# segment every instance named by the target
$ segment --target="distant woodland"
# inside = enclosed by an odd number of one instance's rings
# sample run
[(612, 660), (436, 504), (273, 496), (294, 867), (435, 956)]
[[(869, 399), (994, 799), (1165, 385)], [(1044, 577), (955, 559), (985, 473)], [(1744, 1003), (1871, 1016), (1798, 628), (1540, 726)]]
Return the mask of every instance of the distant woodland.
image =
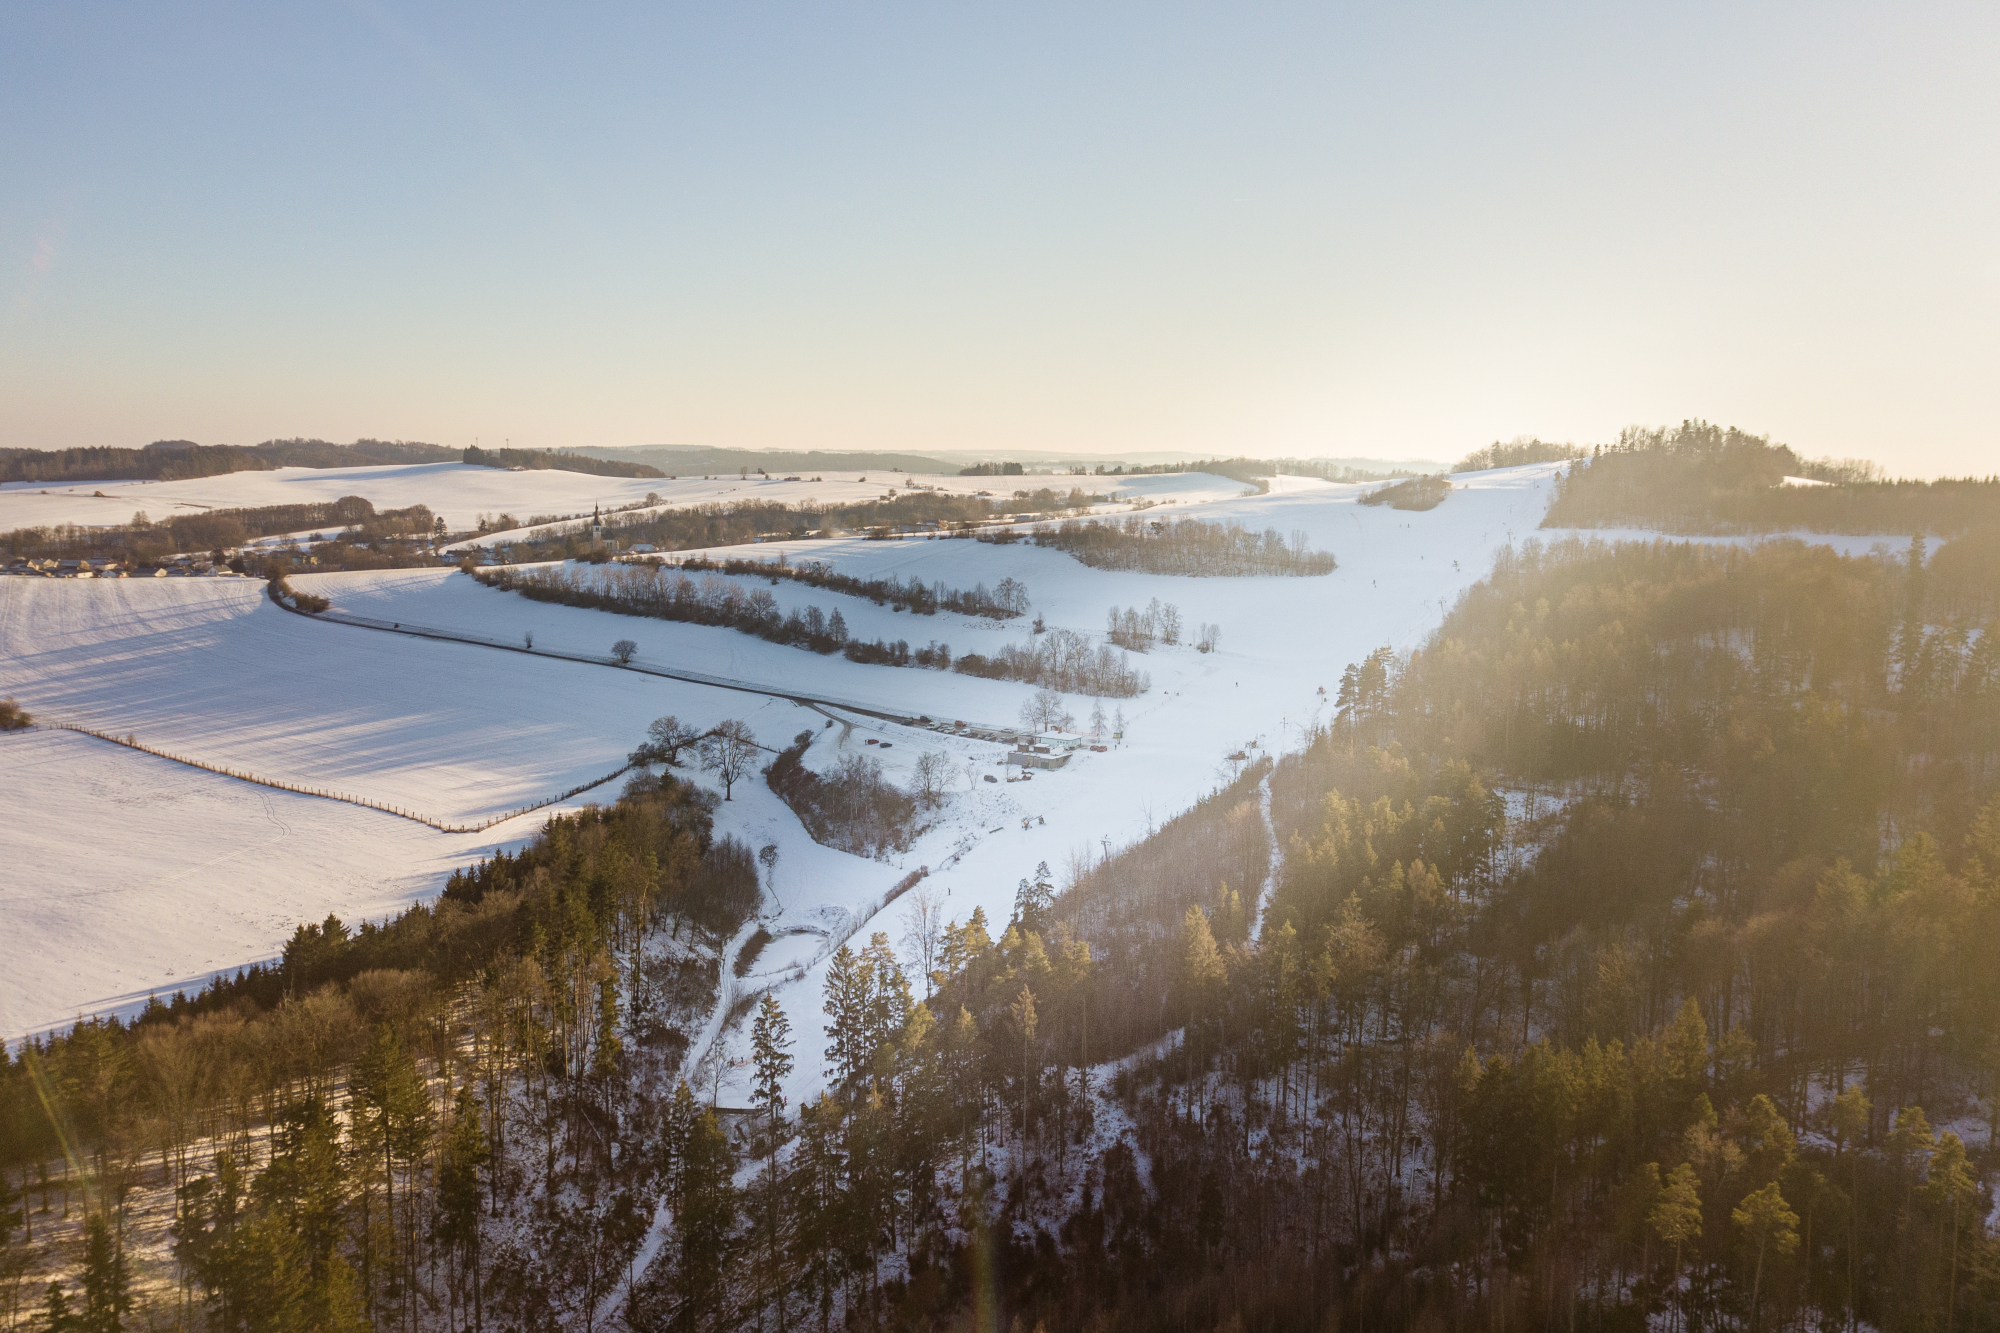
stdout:
[[(897, 530), (934, 522), (942, 527), (983, 523), (1013, 512), (1062, 512), (1080, 510), (1105, 498), (1073, 487), (1065, 493), (1045, 488), (1014, 491), (1011, 499), (915, 489), (888, 499), (843, 505), (750, 502), (661, 509), (649, 504), (602, 516), (607, 535), (625, 547), (644, 543), (666, 552), (751, 543), (761, 538), (805, 538), (828, 532), (856, 532), (888, 538)], [(515, 561), (583, 558), (599, 548), (584, 521), (511, 540), (508, 551)]]
[(1359, 503), (1365, 505), (1385, 505), (1402, 511), (1424, 511), (1435, 508), (1448, 497), (1452, 485), (1446, 476), (1413, 477), (1359, 497)]
[(1203, 576), (1313, 576), (1331, 573), (1337, 566), (1332, 554), (1310, 549), (1302, 531), (1286, 536), (1271, 528), (1257, 534), (1237, 524), (1213, 523), (1195, 519), (1150, 520), (1136, 513), (1121, 520), (1070, 521), (1034, 532), (1034, 543), (1066, 552), (1084, 564), (1097, 568), (1142, 570), (1151, 573)]
[(594, 475), (633, 478), (661, 478), (668, 475), (658, 468), (644, 463), (592, 457), (566, 450), (533, 450), (506, 448), (493, 450), (470, 446), (463, 450), (462, 461), (469, 465), (530, 470), (561, 470)]
[[(1883, 480), (1873, 464), (1803, 460), (1789, 448), (1740, 431), (1691, 420), (1673, 428), (1626, 430), (1618, 443), (1570, 469), (1544, 522), (1547, 527), (1635, 526), (1694, 533), (1786, 531), (1951, 536), (2000, 527), (2000, 477), (1953, 479), (1924, 482)], [(1786, 476), (1826, 485), (1785, 485)]]
[(141, 565), (182, 553), (211, 553), (262, 537), (299, 533), (322, 536), (338, 544), (322, 554), (327, 566), (368, 567), (366, 550), (353, 550), (353, 543), (402, 545), (436, 535), (437, 520), (425, 505), (378, 511), (363, 497), (347, 496), (331, 502), (173, 513), (156, 521), (139, 511), (127, 524), (106, 526), (65, 525), (0, 532), (0, 552), (11, 558), (108, 558)]
[(1452, 468), (1452, 472), (1467, 472), (1519, 466), (1542, 462), (1571, 460), (1585, 456), (1587, 451), (1573, 444), (1542, 441), (1538, 438), (1525, 437), (1506, 442), (1495, 442), (1468, 455)]
[(344, 446), (316, 439), (271, 440), (257, 446), (205, 446), (184, 440), (156, 442), (139, 449), (99, 447), (58, 450), (0, 449), (0, 482), (42, 482), (67, 485), (85, 481), (174, 480), (285, 467), (325, 468), (452, 461), (460, 452), (438, 445), (398, 441), (360, 440)]

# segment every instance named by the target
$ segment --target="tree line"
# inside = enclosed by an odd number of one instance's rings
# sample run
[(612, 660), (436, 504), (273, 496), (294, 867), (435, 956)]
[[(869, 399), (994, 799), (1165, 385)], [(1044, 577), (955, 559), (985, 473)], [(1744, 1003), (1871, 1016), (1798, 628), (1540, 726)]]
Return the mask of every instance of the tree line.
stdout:
[(1027, 586), (1010, 577), (1003, 577), (992, 591), (982, 582), (969, 589), (954, 589), (937, 580), (927, 585), (918, 577), (906, 582), (893, 573), (887, 579), (866, 579), (841, 572), (818, 560), (795, 563), (730, 559), (715, 561), (696, 557), (679, 561), (674, 568), (686, 572), (719, 572), (727, 575), (790, 580), (813, 587), (866, 598), (879, 605), (923, 615), (933, 615), (942, 610), (994, 619), (1010, 618), (1023, 614), (1030, 606)]
[[(917, 488), (880, 500), (841, 505), (812, 502), (796, 505), (763, 500), (606, 514), (606, 528), (622, 545), (647, 544), (666, 552), (745, 544), (764, 538), (803, 539), (832, 530), (892, 534), (895, 528), (937, 523), (941, 528), (988, 522), (1022, 507), (1044, 512), (1078, 510), (1103, 501), (1104, 497), (1072, 486), (1066, 493), (1046, 488), (1015, 491), (1011, 501), (999, 497), (952, 494)], [(578, 558), (598, 547), (585, 523), (514, 542), (512, 556), (519, 562)]]
[(1039, 545), (1063, 551), (1088, 566), (1110, 569), (1137, 569), (1152, 573), (1198, 576), (1314, 576), (1331, 573), (1337, 566), (1332, 554), (1309, 549), (1305, 533), (1296, 531), (1287, 538), (1271, 528), (1257, 534), (1236, 523), (1213, 523), (1195, 519), (1149, 520), (1133, 514), (1121, 520), (1070, 521), (1035, 532), (1033, 540)]
[(781, 613), (767, 588), (746, 589), (737, 581), (712, 575), (696, 579), (652, 565), (566, 566), (547, 567), (464, 566), (483, 585), (542, 601), (678, 622), (727, 627), (777, 643), (827, 655), (838, 653), (858, 663), (946, 670), (954, 665), (948, 645), (935, 640), (913, 651), (906, 640), (864, 640), (851, 637), (843, 614), (837, 606), (829, 615), (816, 605)]
[(155, 561), (180, 552), (218, 552), (257, 538), (327, 528), (355, 541), (428, 537), (435, 532), (437, 520), (423, 504), (378, 512), (364, 497), (348, 496), (329, 502), (208, 510), (151, 519), (143, 510), (132, 515), (128, 523), (112, 525), (64, 525), (18, 529), (0, 535), (0, 549), (17, 558), (111, 557), (132, 561)]
[(1406, 511), (1426, 511), (1437, 507), (1449, 494), (1452, 488), (1448, 476), (1437, 475), (1411, 478), (1382, 488), (1359, 497), (1359, 503), (1366, 505), (1387, 505), (1395, 509)]
[(459, 452), (443, 446), (412, 442), (363, 439), (344, 445), (303, 438), (267, 441), (256, 446), (202, 445), (186, 440), (158, 441), (138, 449), (115, 447), (86, 447), (55, 450), (0, 448), (0, 481), (61, 483), (130, 480), (177, 480), (293, 466), (323, 468), (433, 462), (456, 458)]
[(1063, 692), (1115, 698), (1134, 697), (1150, 689), (1150, 674), (1131, 666), (1127, 656), (1107, 644), (1093, 644), (1091, 636), (1067, 628), (1051, 628), (1036, 635), (1026, 644), (1006, 644), (990, 655), (966, 652), (952, 665), (955, 671), (985, 678), (1015, 680)]
[[(913, 649), (906, 640), (863, 640), (852, 637), (839, 607), (829, 614), (814, 606), (781, 612), (768, 588), (745, 589), (740, 582), (711, 574), (695, 580), (681, 570), (647, 564), (539, 567), (477, 566), (468, 560), (463, 568), (486, 586), (544, 601), (679, 622), (727, 627), (778, 643), (828, 655), (838, 653), (857, 663), (956, 671), (986, 678), (1015, 680), (1104, 697), (1132, 697), (1150, 688), (1150, 676), (1129, 666), (1123, 655), (1079, 632), (1062, 629), (1046, 630), (1024, 645), (1006, 645), (991, 655), (970, 653), (954, 658), (948, 644), (935, 640)], [(968, 594), (914, 580), (905, 584), (874, 581), (861, 585), (880, 598), (902, 597), (901, 606), (961, 604)], [(1025, 606), (1026, 590), (1006, 579), (996, 595)], [(758, 576), (771, 576), (768, 567), (757, 566)]]
[(601, 476), (631, 478), (661, 478), (667, 476), (661, 469), (644, 463), (593, 458), (567, 450), (495, 449), (468, 446), (462, 451), (461, 461), (467, 465), (516, 470), (560, 470)]

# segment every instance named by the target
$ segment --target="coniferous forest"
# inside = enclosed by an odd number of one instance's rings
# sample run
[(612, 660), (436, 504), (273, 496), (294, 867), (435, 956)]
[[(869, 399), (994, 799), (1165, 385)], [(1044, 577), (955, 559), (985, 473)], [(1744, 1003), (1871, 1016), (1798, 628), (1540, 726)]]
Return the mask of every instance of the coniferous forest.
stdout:
[[(36, 1041), (5, 1067), (0, 1319), (39, 1329), (1317, 1329), (1336, 1328), (2000, 1329), (1994, 1174), (2000, 1163), (2000, 565), (1985, 533), (1860, 559), (1789, 541), (1747, 548), (1570, 540), (1509, 551), (1418, 652), (1374, 654), (1345, 671), (1333, 715), (1301, 751), (1255, 759), (1205, 800), (1130, 847), (1024, 877), (1011, 920), (948, 920), (915, 876), (900, 886), (908, 933), (831, 940), (820, 1023), (795, 1031), (732, 946), (759, 908), (759, 858), (711, 828), (712, 800), (656, 764), (608, 808), (552, 819), (531, 848), (455, 875), (439, 900), (386, 923), (301, 925), (281, 960), (142, 1013)], [(723, 1106), (699, 1040), (716, 1004), (751, 1037), (753, 1098)], [(787, 1073), (823, 1068), (826, 1093), (790, 1104)]]
[[(1544, 527), (1634, 526), (1680, 532), (1921, 533), (1952, 536), (2000, 528), (2000, 476), (1947, 478), (1929, 481), (1885, 480), (1879, 465), (1859, 460), (1805, 460), (1787, 446), (1738, 430), (1691, 419), (1674, 428), (1627, 428), (1617, 441), (1565, 472)], [(1497, 445), (1466, 460), (1468, 464), (1499, 456), (1517, 463), (1561, 454)]]

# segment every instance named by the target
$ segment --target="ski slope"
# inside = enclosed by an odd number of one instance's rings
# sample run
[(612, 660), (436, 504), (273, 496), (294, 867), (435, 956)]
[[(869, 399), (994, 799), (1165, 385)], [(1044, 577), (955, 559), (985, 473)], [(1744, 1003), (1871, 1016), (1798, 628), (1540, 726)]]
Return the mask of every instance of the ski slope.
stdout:
[[(1506, 543), (1531, 534), (1549, 500), (1556, 464), (1455, 477), (1460, 486), (1437, 510), (1411, 514), (1355, 503), (1370, 488), (1279, 477), (1265, 496), (1219, 478), (1127, 478), (1120, 487), (1179, 504), (1158, 512), (1304, 532), (1342, 563), (1325, 577), (1200, 579), (1091, 569), (1056, 551), (955, 540), (817, 541), (734, 548), (727, 554), (819, 559), (862, 576), (920, 577), (960, 586), (1019, 578), (1047, 623), (1101, 634), (1109, 607), (1176, 602), (1187, 625), (1220, 624), (1220, 652), (1165, 647), (1143, 656), (1154, 688), (1117, 705), (1128, 721), (1124, 745), (1019, 783), (991, 783), (1005, 747), (745, 693), (519, 653), (330, 624), (279, 610), (250, 582), (0, 580), (0, 691), (41, 712), (276, 779), (332, 787), (467, 823), (573, 786), (616, 768), (651, 718), (670, 712), (701, 727), (738, 716), (772, 749), (811, 729), (815, 768), (857, 751), (902, 775), (926, 749), (946, 752), (961, 780), (934, 827), (903, 857), (877, 863), (816, 846), (759, 779), (739, 783), (717, 831), (779, 846), (772, 945), (749, 984), (775, 983), (798, 1033), (818, 1033), (822, 954), (849, 931), (901, 933), (904, 907), (875, 910), (892, 884), (922, 864), (951, 916), (1006, 920), (1019, 878), (1137, 840), (1230, 776), (1239, 750), (1283, 751), (1325, 716), (1342, 667), (1378, 646), (1414, 646)], [(13, 1035), (173, 983), (235, 949), (238, 962), (272, 954), (297, 920), (389, 910), (478, 854), (478, 846), (351, 806), (310, 826), (319, 872), (256, 907), (241, 933), (154, 954), (82, 948), (74, 904), (154, 860), (190, 872), (154, 899), (169, 916), (153, 933), (204, 932), (218, 902), (264, 893), (256, 875), (198, 867), (228, 852), (246, 869), (284, 855), (254, 789), (71, 736), (62, 745), (98, 747), (86, 770), (176, 768), (176, 779), (248, 792), (234, 822), (179, 817), (169, 804), (143, 830), (122, 828), (107, 788), (8, 780), (0, 790), (0, 860), (26, 859), (22, 822), (36, 823), (38, 895), (12, 914), (0, 947), (0, 973), (34, 976), (26, 998), (4, 1000), (0, 1028)], [(297, 581), (347, 612), (594, 655), (629, 637), (648, 660), (776, 689), (807, 689), (900, 713), (1013, 725), (1030, 687), (931, 671), (857, 665), (721, 630), (542, 604), (485, 588), (452, 570), (317, 575)], [(786, 583), (770, 590), (783, 602), (839, 606), (856, 636), (948, 641), (955, 655), (1027, 638), (1025, 624), (918, 616)], [(531, 834), (539, 816), (492, 829), (488, 841)], [(803, 1060), (794, 1092), (809, 1093), (819, 1070)], [(331, 803), (286, 796), (281, 809)], [(33, 752), (0, 737), (0, 755)], [(1092, 701), (1069, 700), (1080, 723)]]

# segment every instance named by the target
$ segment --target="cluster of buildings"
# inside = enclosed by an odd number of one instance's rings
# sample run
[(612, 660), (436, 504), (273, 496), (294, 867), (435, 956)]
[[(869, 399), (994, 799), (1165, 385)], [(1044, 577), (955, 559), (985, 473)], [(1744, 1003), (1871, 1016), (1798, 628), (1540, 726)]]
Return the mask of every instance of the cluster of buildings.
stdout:
[(151, 578), (207, 576), (242, 577), (225, 566), (217, 566), (208, 558), (184, 553), (153, 563), (135, 565), (114, 557), (89, 557), (70, 559), (20, 559), (5, 567), (0, 573), (17, 576), (68, 578)]
[(1062, 768), (1077, 751), (1085, 749), (1103, 753), (1109, 747), (1083, 735), (1057, 731), (1034, 731), (969, 724), (962, 720), (947, 722), (920, 717), (918, 724), (939, 732), (1008, 745), (1010, 749), (1003, 762), (1010, 767), (1050, 770)]

